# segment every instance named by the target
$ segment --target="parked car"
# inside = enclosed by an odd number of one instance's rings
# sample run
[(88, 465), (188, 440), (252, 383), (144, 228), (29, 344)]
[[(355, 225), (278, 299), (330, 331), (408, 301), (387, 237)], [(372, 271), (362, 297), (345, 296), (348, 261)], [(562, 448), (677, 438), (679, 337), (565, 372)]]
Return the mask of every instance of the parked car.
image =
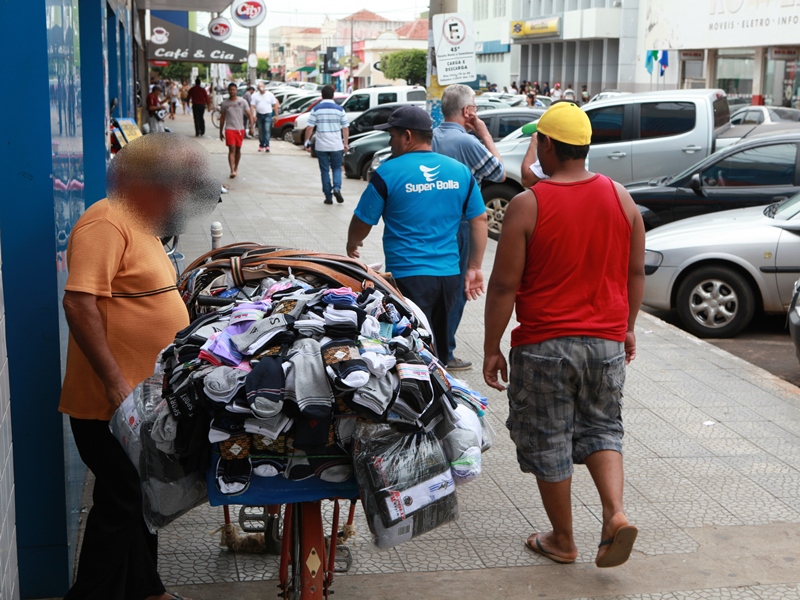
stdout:
[[(537, 120), (546, 110), (542, 108), (535, 108), (526, 107), (518, 108), (499, 109), (482, 112), (480, 117), (486, 124), (495, 142), (501, 140), (520, 139), (527, 148), (530, 138), (530, 134), (522, 134), (522, 126), (526, 124)], [(493, 186), (492, 194), (497, 194), (500, 202), (503, 206), (499, 207), (497, 201), (493, 204), (487, 203), (487, 207), (492, 206), (499, 210), (504, 210), (505, 205), (521, 190), (521, 183), (516, 187), (505, 187), (501, 184), (490, 182), (483, 182), (483, 186)], [(384, 150), (375, 151), (372, 162), (367, 170), (365, 179), (369, 180), (371, 174), (392, 154), (388, 147)], [(495, 239), (499, 238), (499, 228), (493, 228), (492, 218), (500, 215), (489, 210), (490, 224), (489, 235)], [(507, 178), (514, 176), (519, 180), (519, 174), (514, 175), (510, 172), (508, 163), (504, 163)], [(484, 193), (484, 202), (488, 196)], [(502, 145), (498, 143), (498, 150)], [(519, 165), (515, 170), (519, 172)]]
[(769, 204), (786, 198), (800, 192), (800, 166), (798, 162), (800, 155), (800, 130), (796, 133), (773, 136), (758, 136), (720, 150), (681, 173), (669, 177), (655, 178), (649, 181), (625, 185), (641, 211), (647, 230), (678, 220), (711, 212)]
[(795, 282), (788, 312), (788, 324), (790, 335), (795, 346), (796, 355), (800, 361), (800, 279)]
[(414, 86), (383, 86), (364, 88), (354, 91), (342, 106), (347, 113), (358, 113), (353, 115), (348, 114), (351, 119), (372, 107), (389, 103), (415, 101), (425, 101), (427, 96), (426, 87), (416, 85)]
[(682, 324), (690, 332), (701, 337), (733, 337), (749, 324), (756, 310), (768, 313), (785, 313), (791, 303), (794, 284), (800, 269), (800, 193), (789, 199), (763, 207), (752, 207), (699, 216), (663, 226), (647, 233), (645, 262), (646, 282), (643, 304), (665, 310), (676, 309)]
[(788, 121), (778, 121), (758, 125), (754, 124), (742, 124), (734, 125), (717, 137), (716, 144), (717, 150), (739, 143), (746, 139), (750, 139), (756, 137), (770, 136), (788, 132), (800, 132), (800, 122)]
[(388, 132), (379, 130), (361, 134), (359, 138), (350, 142), (348, 150), (344, 154), (343, 161), (344, 173), (347, 178), (355, 179), (362, 178), (368, 182), (371, 176), (370, 169), (375, 153), (384, 150), (389, 150), (390, 154), (389, 144), (390, 136)]
[[(682, 171), (714, 151), (717, 137), (730, 128), (730, 115), (725, 94), (720, 90), (672, 90), (634, 94), (619, 94), (613, 97), (588, 103), (582, 106), (591, 121), (593, 132), (588, 160), (590, 170), (604, 174), (621, 183), (626, 183), (666, 176)], [(490, 237), (498, 239), (506, 206), (515, 195), (522, 192), (521, 165), (529, 144), (529, 139), (512, 135), (497, 144), (506, 168), (506, 181), (502, 184), (482, 185), (482, 193), (488, 209)]]
[(279, 115), (298, 113), (296, 112), (303, 112), (303, 109), (309, 105), (314, 99), (322, 97), (319, 94), (308, 93), (306, 94), (300, 95), (288, 98), (286, 102), (280, 106)]
[(738, 109), (731, 114), (731, 125), (758, 125), (766, 123), (789, 122), (800, 122), (800, 110), (791, 108), (768, 106), (749, 106)]
[[(295, 125), (296, 121), (305, 115), (305, 120), (307, 124), (307, 116), (311, 109), (323, 99), (318, 95), (312, 95), (307, 102), (301, 106), (302, 110), (296, 108), (290, 112), (273, 117), (272, 135), (277, 137), (289, 143), (296, 143), (294, 135)], [(333, 99), (337, 104), (341, 104), (348, 96), (344, 94), (335, 94)], [(306, 129), (304, 125), (303, 131)]]

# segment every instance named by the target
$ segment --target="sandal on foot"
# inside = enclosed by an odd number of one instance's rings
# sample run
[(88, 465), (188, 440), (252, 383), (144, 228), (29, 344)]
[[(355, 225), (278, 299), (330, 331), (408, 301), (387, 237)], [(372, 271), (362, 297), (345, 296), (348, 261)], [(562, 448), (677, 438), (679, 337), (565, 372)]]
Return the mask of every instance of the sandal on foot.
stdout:
[(575, 562), (575, 558), (568, 558), (562, 557), (543, 548), (540, 542), (540, 534), (537, 533), (535, 539), (535, 544), (531, 544), (530, 537), (526, 540), (525, 545), (528, 549), (549, 559), (561, 564), (571, 564)]
[(596, 566), (600, 568), (615, 567), (623, 564), (628, 560), (638, 533), (638, 529), (634, 526), (630, 525), (620, 527), (612, 538), (601, 541), (598, 547), (609, 546), (606, 552), (599, 558), (595, 562)]

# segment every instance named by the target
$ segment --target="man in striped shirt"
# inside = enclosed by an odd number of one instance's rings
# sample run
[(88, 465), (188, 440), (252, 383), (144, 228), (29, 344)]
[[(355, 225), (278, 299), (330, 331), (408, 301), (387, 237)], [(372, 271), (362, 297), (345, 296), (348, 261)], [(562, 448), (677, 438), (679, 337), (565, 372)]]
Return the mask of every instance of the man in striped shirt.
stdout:
[(321, 90), (322, 100), (311, 110), (305, 133), (305, 150), (310, 150), (310, 137), (315, 126), (317, 130), (315, 147), (320, 169), (325, 204), (332, 204), (332, 196), (336, 196), (337, 202), (343, 203), (344, 199), (341, 193), (342, 177), (342, 166), (343, 154), (348, 148), (349, 123), (343, 108), (334, 102), (334, 87), (327, 85)]
[[(442, 97), (442, 111), (445, 121), (434, 129), (433, 141), (432, 145), (433, 151), (453, 158), (468, 167), (479, 185), (484, 179), (495, 182), (502, 182), (505, 178), (505, 172), (501, 157), (485, 124), (478, 116), (474, 98), (474, 91), (466, 85), (456, 84), (446, 87)], [(455, 303), (449, 314), (448, 321), (448, 335), (447, 364), (448, 370), (467, 370), (473, 365), (470, 361), (455, 357), (454, 353), (456, 345), (455, 335), (462, 317), (467, 298), (462, 284)], [(461, 275), (462, 283), (466, 275), (469, 252), (469, 224), (463, 217), (458, 235)]]

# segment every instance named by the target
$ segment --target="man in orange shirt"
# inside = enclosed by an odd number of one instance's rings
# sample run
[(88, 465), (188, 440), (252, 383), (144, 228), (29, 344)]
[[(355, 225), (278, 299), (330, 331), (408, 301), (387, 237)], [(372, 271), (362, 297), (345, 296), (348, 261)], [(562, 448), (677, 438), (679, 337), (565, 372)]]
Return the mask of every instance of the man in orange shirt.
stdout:
[(88, 514), (76, 581), (65, 598), (69, 600), (98, 600), (102, 598), (173, 600), (176, 596), (166, 593), (156, 569), (157, 538), (147, 530), (142, 514), (142, 499), (138, 472), (108, 428), (110, 418), (135, 385), (152, 374), (158, 353), (172, 342), (176, 333), (189, 323), (188, 314), (175, 285), (175, 272), (157, 236), (177, 233), (186, 213), (185, 198), (189, 196), (213, 208), (221, 183), (206, 175), (210, 169), (203, 150), (185, 138), (156, 132), (130, 143), (117, 154), (109, 169), (107, 183), (109, 199), (99, 201), (86, 210), (71, 232), (67, 252), (69, 272), (63, 304), (70, 331), (67, 362), (59, 410), (68, 415), (80, 457), (95, 476), (92, 510)]
[(571, 481), (574, 464), (585, 464), (594, 479), (603, 508), (601, 539), (595, 562), (598, 567), (614, 567), (628, 561), (638, 530), (627, 522), (623, 505), (622, 417), (621, 404), (626, 364), (635, 358), (636, 344), (634, 326), (644, 292), (644, 225), (638, 209), (623, 186), (584, 168), (592, 133), (588, 115), (574, 103), (561, 102), (548, 109), (537, 123), (538, 155), (546, 178), (513, 199), (507, 210), (486, 298), (484, 357), (484, 380), (492, 387), (503, 391), (497, 372), (508, 382), (508, 367), (499, 345), (514, 308), (519, 325), (511, 333), (508, 429), (516, 447), (520, 470), (534, 474), (553, 531), (529, 535), (526, 544), (529, 549), (559, 563), (573, 563), (579, 553), (574, 540), (571, 506)]

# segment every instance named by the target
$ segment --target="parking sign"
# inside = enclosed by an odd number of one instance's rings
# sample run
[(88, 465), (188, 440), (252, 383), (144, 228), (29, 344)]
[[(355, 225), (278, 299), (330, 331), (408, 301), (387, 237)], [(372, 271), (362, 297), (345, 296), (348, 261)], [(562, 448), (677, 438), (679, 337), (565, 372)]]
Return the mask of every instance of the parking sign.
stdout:
[(438, 84), (447, 84), (467, 82), (473, 81), (476, 77), (475, 47), (472, 20), (471, 16), (457, 13), (433, 15), (433, 33), (437, 67)]

